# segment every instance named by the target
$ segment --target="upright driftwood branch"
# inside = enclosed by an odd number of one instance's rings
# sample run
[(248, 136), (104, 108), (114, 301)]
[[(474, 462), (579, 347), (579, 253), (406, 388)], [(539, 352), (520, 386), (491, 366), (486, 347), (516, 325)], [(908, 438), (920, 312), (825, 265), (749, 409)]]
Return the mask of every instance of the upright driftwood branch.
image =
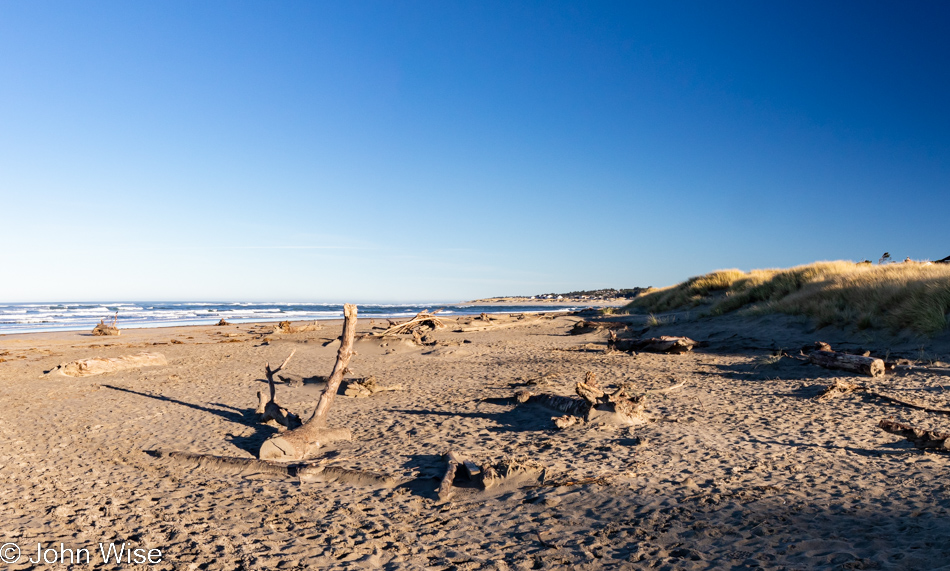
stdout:
[(312, 455), (321, 445), (334, 440), (347, 440), (352, 436), (348, 428), (331, 428), (326, 426), (327, 415), (343, 378), (347, 366), (353, 354), (353, 348), (357, 318), (357, 306), (352, 304), (344, 304), (344, 322), (341, 343), (332, 372), (311, 418), (298, 428), (273, 437), (264, 442), (260, 451), (261, 460), (298, 461)]
[(286, 428), (292, 429), (300, 426), (301, 422), (299, 417), (277, 404), (275, 399), (276, 393), (275, 378), (277, 373), (284, 368), (296, 352), (295, 348), (281, 365), (272, 370), (269, 365), (269, 363), (265, 363), (265, 374), (267, 378), (269, 386), (269, 399), (265, 399), (263, 393), (259, 391), (258, 394), (259, 404), (257, 413), (261, 415), (260, 421), (266, 423), (273, 420), (280, 425)]

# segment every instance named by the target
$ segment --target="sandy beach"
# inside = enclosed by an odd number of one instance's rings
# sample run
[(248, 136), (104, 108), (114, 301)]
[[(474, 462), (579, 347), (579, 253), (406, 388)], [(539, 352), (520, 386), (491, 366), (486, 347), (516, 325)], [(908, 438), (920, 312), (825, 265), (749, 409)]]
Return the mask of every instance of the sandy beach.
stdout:
[[(380, 384), (403, 387), (363, 398), (337, 395), (329, 423), (350, 428), (354, 439), (328, 445), (312, 460), (320, 465), (380, 475), (366, 481), (298, 478), (247, 470), (200, 466), (153, 452), (174, 451), (252, 459), (275, 428), (258, 423), (256, 392), (266, 389), (264, 364), (278, 365), (295, 349), (277, 388), (277, 402), (306, 418), (312, 412), (335, 360), (341, 321), (322, 322), (316, 331), (275, 335), (272, 324), (125, 330), (118, 337), (95, 337), (85, 332), (0, 335), (0, 386), (6, 413), (0, 418), (1, 538), (21, 549), (20, 561), (4, 568), (106, 569), (99, 544), (122, 546), (156, 558), (152, 564), (123, 563), (122, 568), (190, 569), (936, 569), (950, 566), (950, 485), (946, 481), (950, 455), (914, 449), (913, 444), (875, 426), (886, 417), (931, 430), (947, 430), (946, 417), (855, 394), (820, 403), (813, 398), (835, 379), (847, 379), (935, 407), (948, 408), (950, 377), (918, 367), (871, 380), (789, 359), (767, 360), (772, 351), (822, 340), (847, 348), (886, 349), (882, 341), (813, 331), (795, 320), (774, 316), (742, 320), (678, 320), (646, 334), (686, 334), (705, 345), (683, 355), (606, 352), (606, 328), (570, 335), (581, 316), (559, 314), (537, 319), (498, 319), (480, 331), (471, 320), (431, 332), (428, 346), (393, 340), (358, 342), (347, 378), (375, 377)], [(551, 420), (560, 413), (512, 398), (521, 389), (569, 396), (590, 371), (605, 388), (628, 382), (639, 391), (659, 391), (645, 401), (646, 423), (635, 426), (578, 425), (559, 431)], [(485, 465), (507, 459), (534, 468), (487, 489), (458, 475), (450, 498), (440, 501), (437, 492), (450, 449)], [(85, 377), (64, 376), (56, 367), (79, 359), (116, 357), (159, 352), (166, 363)], [(358, 334), (386, 324), (360, 319)], [(919, 348), (934, 361), (936, 345)]]

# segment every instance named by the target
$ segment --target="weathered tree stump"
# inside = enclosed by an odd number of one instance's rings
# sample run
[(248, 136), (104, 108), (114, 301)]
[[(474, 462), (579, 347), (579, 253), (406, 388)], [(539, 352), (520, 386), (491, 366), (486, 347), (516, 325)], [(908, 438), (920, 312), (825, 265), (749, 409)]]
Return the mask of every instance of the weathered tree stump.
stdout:
[(883, 376), (885, 373), (885, 365), (883, 360), (877, 358), (854, 355), (830, 351), (819, 350), (811, 352), (808, 357), (810, 362), (825, 368), (843, 370), (849, 371), (873, 377)]
[(535, 403), (566, 414), (566, 417), (552, 418), (557, 428), (565, 428), (576, 424), (591, 423), (603, 424), (638, 425), (647, 422), (643, 415), (647, 394), (633, 395), (628, 393), (629, 389), (628, 385), (622, 385), (610, 394), (598, 388), (594, 374), (589, 372), (584, 382), (578, 382), (575, 386), (575, 391), (580, 398), (545, 394), (535, 395), (525, 389), (516, 392), (516, 400), (520, 403)]
[(117, 311), (111, 325), (104, 324), (104, 318), (92, 331), (92, 335), (103, 336), (115, 336), (120, 335), (120, 332), (116, 325), (117, 319)]
[(262, 460), (299, 461), (308, 457), (327, 442), (339, 440), (349, 440), (352, 435), (348, 428), (331, 428), (326, 425), (328, 413), (342, 380), (347, 366), (353, 354), (353, 348), (357, 318), (357, 306), (352, 304), (344, 304), (344, 320), (341, 345), (338, 352), (336, 361), (326, 387), (320, 397), (313, 415), (301, 426), (273, 437), (263, 443), (259, 455)]

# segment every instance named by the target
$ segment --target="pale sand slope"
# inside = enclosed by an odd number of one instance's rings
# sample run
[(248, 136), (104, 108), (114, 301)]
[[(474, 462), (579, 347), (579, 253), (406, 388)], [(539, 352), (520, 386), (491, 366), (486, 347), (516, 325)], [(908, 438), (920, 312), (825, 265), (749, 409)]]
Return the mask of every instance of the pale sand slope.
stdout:
[[(329, 374), (338, 344), (321, 345), (339, 334), (340, 322), (328, 322), (321, 331), (276, 337), (264, 346), (256, 333), (270, 326), (199, 327), (124, 331), (120, 337), (101, 338), (75, 333), (0, 336), (0, 389), (5, 407), (0, 420), (0, 539), (17, 542), (35, 555), (36, 543), (94, 548), (98, 542), (119, 541), (164, 551), (164, 562), (149, 569), (510, 569), (514, 568), (805, 569), (937, 569), (950, 564), (950, 456), (923, 452), (874, 426), (886, 415), (928, 428), (950, 429), (949, 419), (853, 395), (825, 404), (810, 400), (836, 373), (792, 361), (756, 369), (754, 359), (765, 352), (728, 353), (712, 348), (681, 356), (604, 354), (602, 333), (567, 336), (577, 317), (563, 316), (497, 331), (433, 334), (445, 344), (433, 348), (377, 347), (363, 343), (351, 364), (352, 376), (375, 375), (382, 384), (401, 384), (409, 390), (360, 399), (337, 396), (330, 422), (351, 427), (356, 439), (329, 447), (322, 458), (330, 465), (390, 473), (409, 482), (390, 490), (207, 471), (151, 457), (142, 451), (156, 448), (252, 458), (272, 429), (255, 423), (255, 393), (264, 387), (263, 362), (278, 364), (296, 347), (286, 372), (303, 386), (278, 386), (278, 401), (292, 410), (309, 414), (320, 392), (318, 377)], [(559, 375), (551, 390), (567, 395), (588, 370), (596, 372), (603, 385), (629, 379), (646, 390), (683, 382), (686, 388), (651, 399), (646, 411), (657, 421), (635, 428), (553, 430), (550, 410), (506, 401), (523, 380), (549, 371)], [(601, 483), (527, 489), (512, 486), (491, 492), (460, 488), (452, 502), (438, 506), (434, 492), (445, 465), (439, 454), (453, 448), (480, 460), (520, 454), (545, 464), (549, 484), (601, 476)], [(79, 379), (42, 373), (63, 362), (88, 357), (116, 357), (145, 350), (163, 352), (169, 364)], [(904, 396), (946, 406), (950, 378), (916, 372), (875, 382)], [(95, 554), (91, 564), (69, 568), (106, 568)], [(3, 569), (29, 569), (27, 561)]]

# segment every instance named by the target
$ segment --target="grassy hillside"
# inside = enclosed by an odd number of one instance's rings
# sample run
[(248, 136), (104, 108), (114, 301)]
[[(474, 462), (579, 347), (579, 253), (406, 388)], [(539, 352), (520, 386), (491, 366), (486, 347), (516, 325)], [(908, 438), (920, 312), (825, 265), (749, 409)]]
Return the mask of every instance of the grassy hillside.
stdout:
[(722, 270), (692, 278), (678, 285), (647, 291), (625, 307), (630, 311), (659, 312), (701, 306), (712, 316), (738, 310), (767, 313), (774, 312), (809, 316), (818, 326), (835, 325), (847, 327), (899, 330), (906, 329), (923, 335), (933, 335), (947, 328), (950, 309), (950, 264), (928, 264), (911, 262), (875, 265), (842, 261), (816, 263), (787, 269), (770, 269), (745, 272), (738, 270)]

